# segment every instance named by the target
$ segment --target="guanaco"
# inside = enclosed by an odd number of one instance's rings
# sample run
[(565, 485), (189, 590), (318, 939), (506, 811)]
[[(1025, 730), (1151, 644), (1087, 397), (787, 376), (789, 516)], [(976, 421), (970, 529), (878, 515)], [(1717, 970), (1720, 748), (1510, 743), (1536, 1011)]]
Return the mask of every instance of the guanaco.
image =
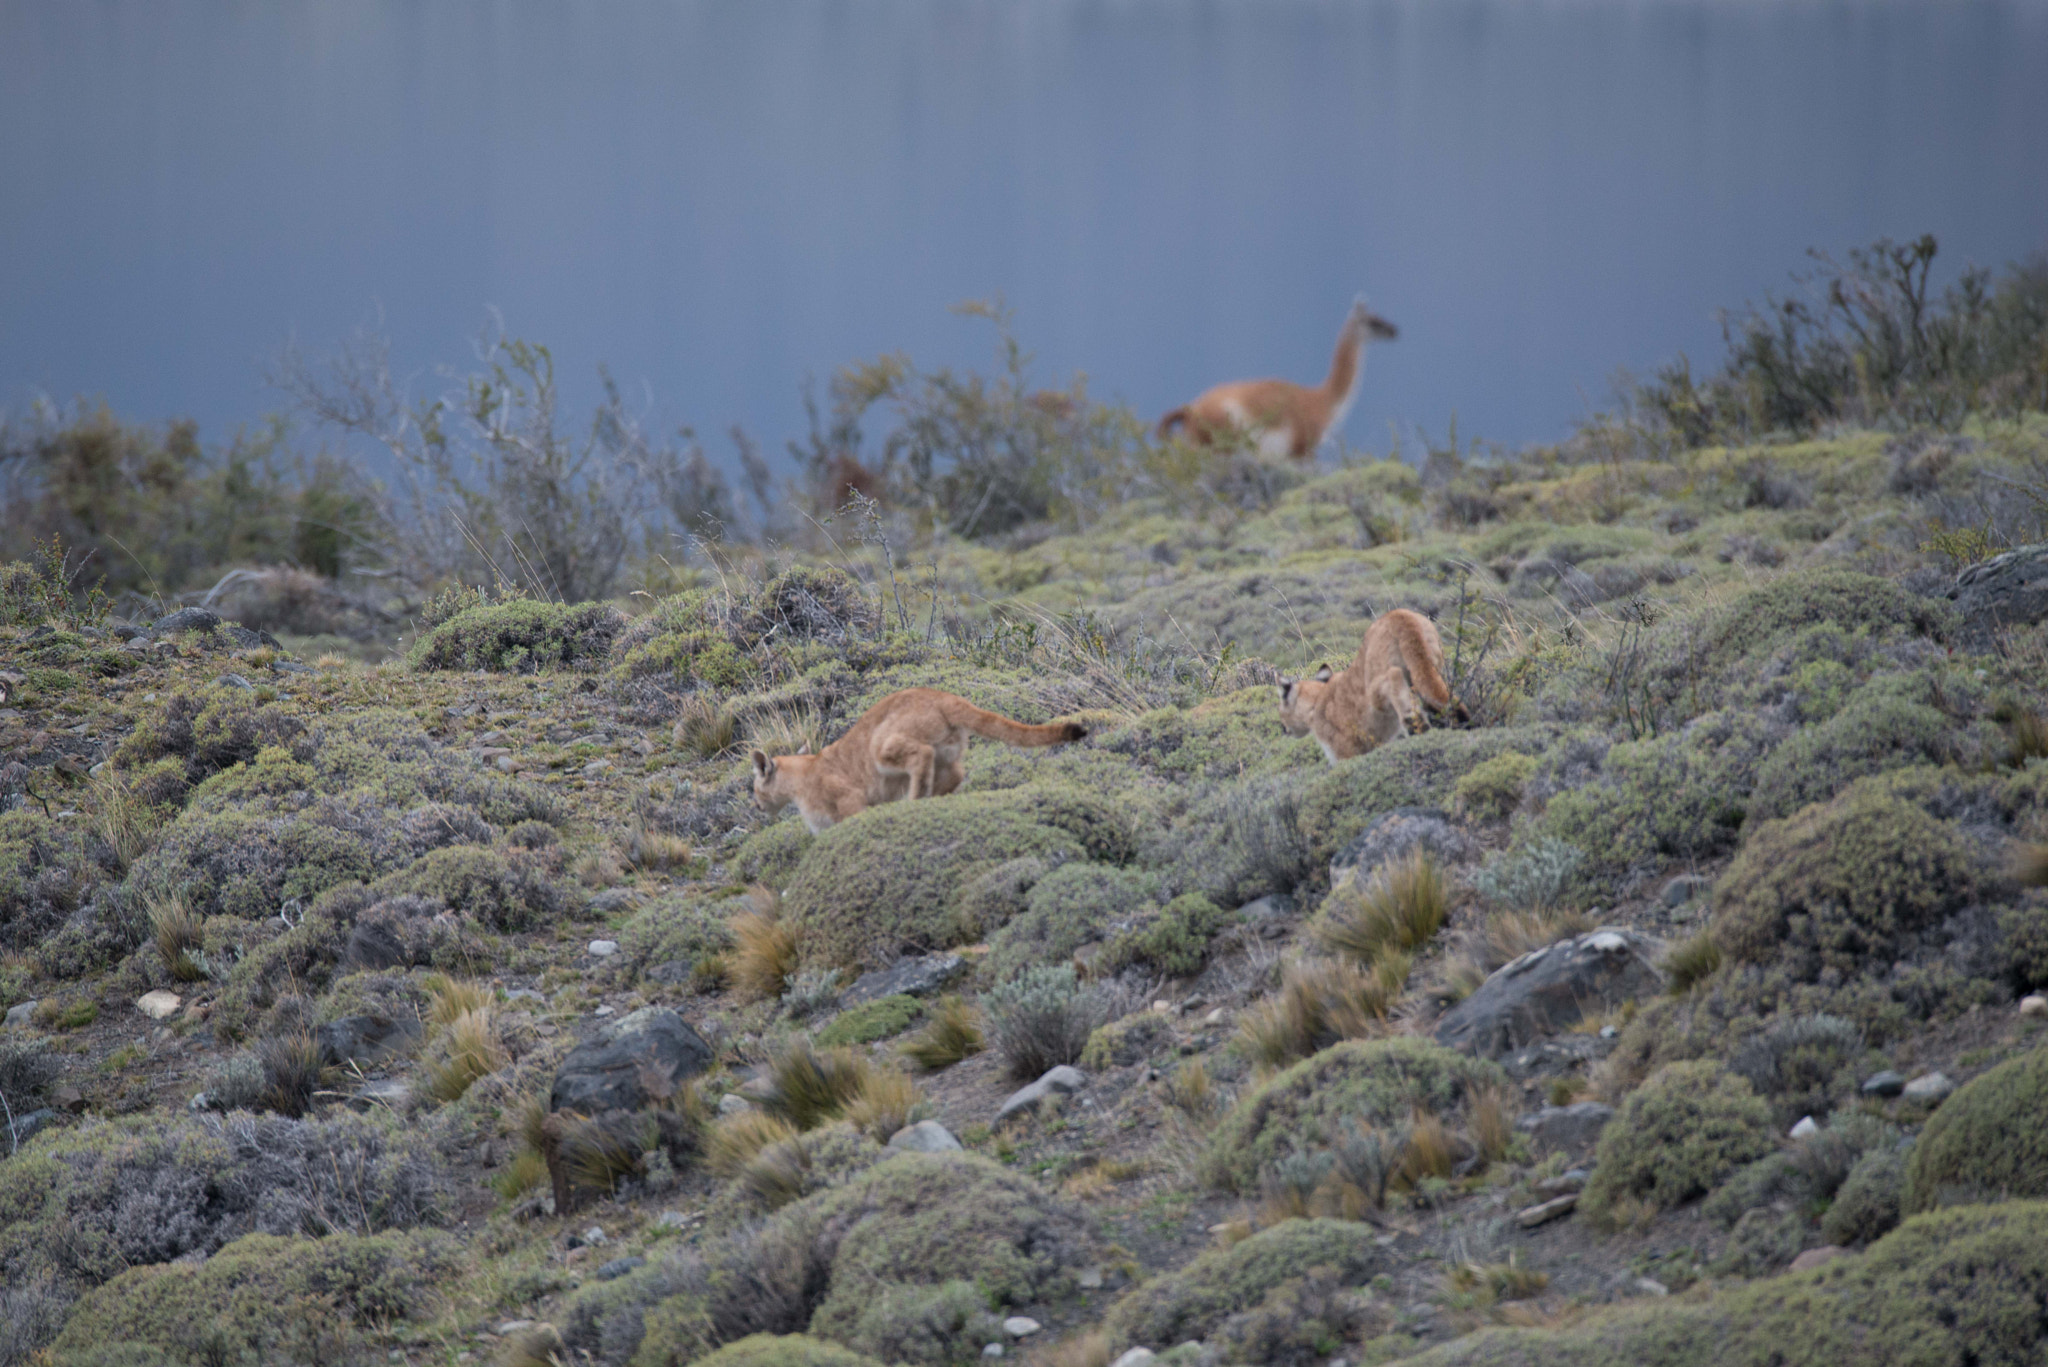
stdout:
[(1424, 707), (1466, 720), (1465, 707), (1453, 698), (1443, 676), (1444, 658), (1438, 630), (1428, 618), (1407, 609), (1394, 609), (1372, 622), (1351, 665), (1335, 674), (1326, 663), (1311, 678), (1283, 680), (1278, 688), (1283, 729), (1290, 735), (1314, 735), (1330, 762), (1361, 755), (1394, 738), (1427, 729)]
[(754, 794), (759, 805), (771, 813), (794, 801), (804, 822), (815, 833), (877, 804), (950, 794), (966, 779), (962, 760), (970, 733), (1020, 747), (1061, 745), (1086, 738), (1087, 728), (1076, 722), (1027, 725), (976, 706), (956, 695), (926, 687), (893, 692), (866, 711), (846, 734), (814, 755), (805, 750), (774, 758), (757, 749), (752, 752)]
[(1308, 387), (1277, 379), (1231, 382), (1211, 388), (1189, 404), (1166, 413), (1157, 426), (1158, 439), (1166, 440), (1176, 427), (1185, 427), (1190, 440), (1208, 446), (1235, 433), (1250, 437), (1263, 455), (1310, 459), (1325, 438), (1340, 427), (1355, 398), (1362, 372), (1365, 349), (1370, 339), (1392, 340), (1399, 335), (1394, 325), (1371, 311), (1361, 297), (1353, 305), (1338, 336), (1329, 374), (1320, 387)]

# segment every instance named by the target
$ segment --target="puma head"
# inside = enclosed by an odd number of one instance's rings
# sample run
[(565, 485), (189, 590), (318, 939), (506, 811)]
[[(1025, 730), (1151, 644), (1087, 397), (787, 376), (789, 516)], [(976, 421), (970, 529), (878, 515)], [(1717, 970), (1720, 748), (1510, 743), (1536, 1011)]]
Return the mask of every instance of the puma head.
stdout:
[(1282, 727), (1287, 734), (1296, 737), (1310, 734), (1312, 718), (1318, 710), (1322, 697), (1333, 675), (1330, 666), (1325, 664), (1307, 679), (1285, 679), (1278, 685)]
[(764, 810), (772, 813), (778, 811), (793, 799), (794, 794), (789, 791), (787, 785), (779, 781), (782, 777), (781, 761), (757, 749), (750, 754), (753, 767), (753, 791), (757, 804)]

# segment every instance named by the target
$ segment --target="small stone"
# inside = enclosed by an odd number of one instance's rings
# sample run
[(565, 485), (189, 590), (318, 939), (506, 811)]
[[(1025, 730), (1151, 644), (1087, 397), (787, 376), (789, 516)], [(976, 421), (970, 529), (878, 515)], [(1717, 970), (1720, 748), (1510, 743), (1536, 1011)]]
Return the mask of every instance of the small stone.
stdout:
[(957, 1138), (938, 1121), (927, 1119), (901, 1129), (892, 1135), (886, 1144), (889, 1149), (929, 1153), (959, 1151), (963, 1147)]
[(1955, 1084), (1940, 1072), (1935, 1071), (1914, 1079), (1903, 1087), (1902, 1095), (1905, 1100), (1927, 1104), (1937, 1104), (1955, 1090)]
[(518, 766), (517, 761), (509, 754), (496, 756), (492, 763), (501, 772), (510, 773), (516, 770)]
[(546, 1000), (545, 995), (537, 990), (529, 988), (511, 988), (505, 990), (504, 997), (509, 1002), (528, 1000), (545, 1006)]
[(1534, 1228), (1570, 1213), (1575, 1207), (1579, 1194), (1571, 1192), (1522, 1210), (1516, 1216), (1518, 1225), (1525, 1229)]
[(2048, 1017), (2048, 998), (2041, 995), (2030, 995), (2023, 998), (2019, 1004), (2019, 1013), (2025, 1017)]
[(4, 1018), (4, 1027), (26, 1027), (31, 1024), (31, 1019), (38, 1002), (33, 999), (12, 1005), (7, 1011)]
[(756, 1108), (745, 1098), (735, 1093), (728, 1093), (719, 1100), (718, 1111), (721, 1116), (728, 1116), (743, 1113)]
[(153, 634), (162, 635), (193, 630), (206, 631), (218, 626), (222, 620), (217, 613), (202, 607), (186, 607), (160, 617), (152, 623), (150, 629)]
[(1037, 1321), (1025, 1316), (1014, 1316), (1005, 1319), (1002, 1325), (1004, 1332), (1015, 1338), (1023, 1338), (1040, 1332), (1042, 1325)]
[(1669, 1290), (1666, 1285), (1650, 1277), (1638, 1277), (1633, 1284), (1636, 1290), (1643, 1294), (1655, 1297), (1664, 1297), (1669, 1295)]
[(226, 673), (217, 677), (214, 682), (219, 685), (242, 691), (254, 691), (254, 685), (244, 677), (238, 674)]
[(584, 1244), (591, 1246), (600, 1246), (607, 1242), (607, 1235), (601, 1226), (593, 1225), (582, 1232), (581, 1239)]
[(1556, 1176), (1539, 1180), (1534, 1185), (1537, 1192), (1547, 1197), (1579, 1192), (1584, 1186), (1590, 1175), (1584, 1169), (1575, 1169)]
[(1105, 1282), (1104, 1274), (1101, 1268), (1092, 1266), (1082, 1270), (1077, 1277), (1077, 1284), (1080, 1289), (1091, 1290), (1102, 1288)]
[(596, 776), (612, 768), (612, 763), (609, 759), (599, 758), (583, 766), (582, 773), (587, 776)]
[(1156, 1000), (1151, 1004), (1151, 1008), (1154, 1012), (1163, 1013), (1169, 1013), (1173, 1010), (1170, 1002), (1163, 1000)]
[(597, 1017), (602, 1018), (612, 1016), (615, 1012), (615, 1008), (609, 1005), (601, 1005), (594, 1010), (592, 1014)]
[(593, 1275), (599, 1280), (613, 1280), (645, 1264), (645, 1259), (637, 1256), (628, 1256), (611, 1260), (598, 1267)]
[(589, 942), (588, 951), (592, 956), (602, 958), (610, 957), (618, 952), (619, 946), (616, 941), (605, 939), (600, 939)]
[(1710, 880), (1701, 875), (1679, 875), (1669, 880), (1662, 891), (1661, 899), (1665, 907), (1675, 909), (1704, 894), (1710, 885)]
[(1804, 1140), (1820, 1132), (1820, 1127), (1810, 1114), (1800, 1119), (1790, 1130), (1790, 1137), (1797, 1140)]
[(1861, 1085), (1861, 1091), (1867, 1095), (1883, 1097), (1897, 1097), (1905, 1088), (1905, 1080), (1902, 1074), (1890, 1069), (1879, 1072), (1868, 1079)]
[(176, 1013), (182, 1004), (182, 999), (176, 994), (160, 988), (142, 995), (135, 1003), (136, 1007), (153, 1020), (163, 1020)]
[(1156, 1355), (1147, 1347), (1133, 1347), (1112, 1362), (1111, 1367), (1151, 1367), (1155, 1360)]
[(1842, 1255), (1847, 1250), (1834, 1244), (1806, 1250), (1798, 1255), (1791, 1263), (1788, 1270), (1795, 1273), (1821, 1266)]
[(655, 1219), (654, 1224), (657, 1229), (674, 1229), (679, 1230), (686, 1229), (690, 1223), (689, 1217), (678, 1211), (664, 1211)]
[(535, 1321), (528, 1319), (515, 1319), (502, 1322), (495, 1327), (494, 1332), (501, 1337), (526, 1330), (534, 1326)]
[(203, 1090), (194, 1094), (187, 1102), (188, 1109), (194, 1112), (202, 1112), (212, 1108), (213, 1103), (210, 1093)]
[(1223, 1024), (1227, 1018), (1227, 1014), (1224, 1008), (1219, 1007), (1210, 1011), (1204, 1018), (1204, 1026), (1215, 1026)]
[(998, 1359), (1004, 1356), (1004, 1345), (998, 1342), (992, 1342), (985, 1345), (980, 1356), (989, 1359)]
[(1609, 1040), (1617, 1038), (1619, 1031), (1614, 1025), (1609, 1024), (1601, 1027), (1598, 1033), (1599, 1038)]

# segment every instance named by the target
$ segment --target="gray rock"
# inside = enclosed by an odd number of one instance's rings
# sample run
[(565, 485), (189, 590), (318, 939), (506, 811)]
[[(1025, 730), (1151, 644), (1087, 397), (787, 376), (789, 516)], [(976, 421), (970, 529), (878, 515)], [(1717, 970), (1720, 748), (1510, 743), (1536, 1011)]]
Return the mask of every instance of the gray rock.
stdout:
[(984, 1346), (981, 1355), (984, 1359), (1001, 1359), (1005, 1353), (1004, 1345), (999, 1342), (991, 1342)]
[(421, 1023), (414, 1018), (365, 1014), (342, 1018), (317, 1028), (316, 1039), (324, 1066), (337, 1066), (352, 1060), (359, 1065), (371, 1065), (410, 1050), (420, 1042), (423, 1032)]
[(1902, 1091), (1903, 1099), (1924, 1104), (1937, 1104), (1955, 1090), (1955, 1084), (1942, 1073), (1937, 1071), (1923, 1075), (1906, 1083)]
[(1151, 1367), (1157, 1357), (1149, 1348), (1136, 1347), (1126, 1351), (1112, 1363), (1110, 1367)]
[(693, 963), (689, 960), (677, 959), (663, 962), (648, 969), (644, 975), (648, 980), (670, 986), (679, 986), (687, 983), (692, 979)]
[(1290, 895), (1282, 893), (1265, 895), (1238, 908), (1238, 915), (1247, 922), (1258, 922), (1292, 917), (1297, 911), (1297, 901)]
[(558, 1069), (550, 1093), (550, 1110), (572, 1109), (588, 1116), (611, 1110), (638, 1110), (661, 1098), (648, 1088), (670, 1087), (707, 1070), (713, 1061), (713, 1048), (675, 1011), (660, 1007), (646, 1007), (611, 1021), (569, 1054)]
[(600, 758), (591, 761), (582, 767), (581, 772), (586, 775), (593, 776), (604, 773), (613, 767), (612, 761), (605, 758)]
[(2035, 543), (2011, 550), (1962, 570), (1948, 595), (1962, 615), (1961, 643), (1974, 650), (1990, 650), (2002, 632), (2048, 620), (2048, 543)]
[(4, 1018), (4, 1026), (9, 1028), (20, 1027), (25, 1028), (30, 1025), (33, 1013), (38, 1004), (36, 1000), (32, 999), (15, 1004), (8, 1009)]
[(645, 1264), (645, 1259), (638, 1256), (627, 1256), (608, 1261), (597, 1268), (594, 1273), (595, 1278), (602, 1281), (615, 1279)]
[(1531, 1145), (1539, 1152), (1587, 1153), (1592, 1150), (1605, 1126), (1614, 1114), (1614, 1109), (1602, 1103), (1587, 1101), (1565, 1106), (1548, 1106), (1518, 1118), (1517, 1129), (1529, 1137)]
[(277, 650), (283, 648), (276, 638), (266, 631), (251, 630), (240, 625), (229, 623), (219, 628), (219, 635), (224, 636), (235, 646), (242, 649), (252, 649), (259, 646), (267, 646)]
[(165, 615), (155, 620), (150, 627), (151, 634), (159, 636), (188, 631), (209, 631), (220, 625), (222, 619), (218, 614), (208, 609), (199, 607), (186, 607)]
[(1862, 1083), (1861, 1090), (1866, 1095), (1882, 1097), (1896, 1097), (1904, 1090), (1905, 1082), (1903, 1075), (1893, 1070), (1886, 1069), (1874, 1075)]
[(508, 1002), (523, 1001), (531, 1001), (544, 1006), (547, 1000), (546, 996), (540, 991), (529, 988), (513, 988), (505, 990), (503, 995)]
[(1471, 995), (1443, 1015), (1435, 1032), (1439, 1043), (1494, 1059), (1579, 1022), (1587, 1010), (1603, 1011), (1663, 990), (1664, 975), (1656, 965), (1663, 943), (1629, 930), (1607, 927), (1531, 952), (1496, 971)]
[(1579, 1195), (1573, 1191), (1520, 1211), (1516, 1217), (1518, 1225), (1525, 1229), (1534, 1228), (1570, 1213), (1575, 1207)]
[(891, 1136), (886, 1146), (891, 1149), (927, 1153), (958, 1151), (963, 1147), (957, 1138), (939, 1122), (927, 1119), (901, 1129)]
[(1676, 909), (1697, 897), (1704, 896), (1711, 885), (1711, 880), (1701, 875), (1686, 874), (1675, 876), (1666, 883), (1661, 895), (1661, 902), (1668, 908)]
[(293, 675), (312, 675), (318, 672), (314, 667), (299, 662), (286, 659), (280, 659), (272, 662), (271, 667), (274, 672)]
[(1810, 1114), (1803, 1117), (1790, 1128), (1789, 1137), (1798, 1140), (1803, 1140), (1820, 1133), (1820, 1127)]
[(13, 1141), (19, 1143), (26, 1143), (33, 1135), (50, 1126), (60, 1119), (60, 1113), (54, 1109), (45, 1107), (15, 1117), (13, 1123)]
[(964, 975), (969, 969), (968, 962), (958, 955), (938, 954), (903, 959), (889, 968), (866, 973), (857, 978), (841, 999), (841, 1009), (891, 995), (927, 996), (940, 991)]
[(1535, 1181), (1534, 1187), (1538, 1194), (1549, 1197), (1582, 1191), (1591, 1174), (1587, 1169), (1574, 1168), (1556, 1176)]
[(630, 888), (616, 887), (603, 890), (593, 897), (590, 904), (590, 910), (593, 915), (606, 917), (636, 909), (639, 900), (637, 894)]
[(254, 685), (247, 679), (239, 674), (225, 673), (215, 678), (214, 682), (219, 685), (242, 691), (254, 691)]
[(729, 1116), (756, 1109), (755, 1103), (737, 1093), (729, 1093), (720, 1098), (717, 1109), (720, 1116)]
[(1022, 1316), (1012, 1316), (1004, 1320), (1002, 1326), (1005, 1332), (1015, 1338), (1023, 1338), (1040, 1332), (1042, 1326), (1037, 1320)]
[(1048, 1097), (1055, 1094), (1071, 1094), (1086, 1085), (1086, 1075), (1078, 1069), (1067, 1065), (1060, 1065), (1048, 1071), (1037, 1080), (1013, 1093), (1002, 1105), (995, 1119), (1000, 1122), (1013, 1116), (1034, 1110)]
[(617, 954), (619, 947), (618, 942), (608, 939), (600, 939), (589, 942), (588, 951), (593, 957), (607, 958)]
[(1473, 856), (1478, 848), (1472, 838), (1450, 822), (1449, 814), (1437, 809), (1413, 807), (1397, 808), (1377, 816), (1331, 860), (1331, 875), (1333, 884), (1349, 869), (1359, 878), (1368, 877), (1384, 863), (1420, 846), (1443, 863), (1454, 863)]

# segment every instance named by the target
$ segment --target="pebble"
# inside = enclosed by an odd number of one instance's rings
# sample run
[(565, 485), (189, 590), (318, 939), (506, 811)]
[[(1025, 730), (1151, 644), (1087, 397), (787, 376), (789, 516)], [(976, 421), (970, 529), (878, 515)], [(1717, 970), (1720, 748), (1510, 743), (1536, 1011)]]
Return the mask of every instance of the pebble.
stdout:
[(1906, 1100), (1930, 1104), (1938, 1103), (1955, 1090), (1955, 1084), (1941, 1072), (1935, 1071), (1914, 1079), (1905, 1085), (1902, 1095)]
[(728, 1093), (719, 1100), (718, 1111), (721, 1116), (728, 1116), (743, 1113), (754, 1109), (753, 1105), (745, 1098), (735, 1093)]
[(254, 685), (246, 678), (238, 674), (228, 673), (217, 677), (214, 682), (219, 685), (243, 691), (254, 691)]
[(615, 1014), (615, 1008), (609, 1005), (601, 1005), (594, 1010), (593, 1015), (599, 1017), (607, 1017)]
[(612, 762), (608, 759), (601, 758), (592, 761), (583, 767), (582, 773), (588, 776), (599, 775), (612, 768)]
[(501, 772), (510, 773), (516, 770), (518, 766), (516, 761), (510, 754), (497, 756), (492, 762)]
[(1224, 1023), (1227, 1018), (1225, 1008), (1219, 1007), (1210, 1011), (1204, 1019), (1204, 1026), (1216, 1026)]
[(2041, 995), (2029, 995), (2021, 1000), (2019, 1007), (2020, 1015), (2027, 1017), (2048, 1017), (2048, 998)]
[(601, 1226), (593, 1225), (582, 1232), (581, 1239), (584, 1244), (594, 1246), (600, 1246), (607, 1242), (607, 1235)]
[(530, 1319), (515, 1319), (502, 1322), (497, 1325), (494, 1332), (500, 1336), (504, 1336), (519, 1332), (533, 1327), (536, 1322)]
[(894, 1150), (932, 1153), (962, 1150), (961, 1142), (939, 1122), (927, 1119), (905, 1127), (893, 1134), (887, 1142), (887, 1147)]
[(1791, 1129), (1789, 1133), (1791, 1138), (1802, 1140), (1819, 1133), (1820, 1127), (1810, 1114), (1801, 1118)]
[(1088, 1290), (1101, 1289), (1105, 1283), (1105, 1277), (1101, 1268), (1092, 1266), (1082, 1270), (1077, 1276), (1077, 1284), (1081, 1289)]
[(616, 941), (605, 939), (600, 939), (589, 942), (588, 951), (592, 956), (601, 958), (610, 957), (618, 952), (619, 946)]
[(688, 1228), (690, 1224), (690, 1218), (680, 1211), (664, 1211), (654, 1221), (655, 1227), (659, 1229), (675, 1229), (679, 1230)]
[(1111, 1367), (1151, 1367), (1157, 1356), (1147, 1347), (1133, 1347), (1112, 1362)]
[(1155, 1000), (1151, 1005), (1151, 1011), (1158, 1013), (1169, 1013), (1173, 1010), (1170, 1002), (1163, 1000)]
[(1902, 1074), (1888, 1069), (1874, 1075), (1862, 1084), (1861, 1091), (1867, 1095), (1883, 1097), (1894, 1097), (1899, 1095), (1905, 1086), (1905, 1080)]
[(1000, 1358), (1005, 1354), (1004, 1346), (998, 1342), (992, 1342), (984, 1346), (981, 1356), (985, 1358)]
[(1005, 1319), (1002, 1324), (1004, 1332), (1015, 1338), (1023, 1338), (1040, 1332), (1042, 1325), (1037, 1321), (1025, 1316), (1014, 1316)]

